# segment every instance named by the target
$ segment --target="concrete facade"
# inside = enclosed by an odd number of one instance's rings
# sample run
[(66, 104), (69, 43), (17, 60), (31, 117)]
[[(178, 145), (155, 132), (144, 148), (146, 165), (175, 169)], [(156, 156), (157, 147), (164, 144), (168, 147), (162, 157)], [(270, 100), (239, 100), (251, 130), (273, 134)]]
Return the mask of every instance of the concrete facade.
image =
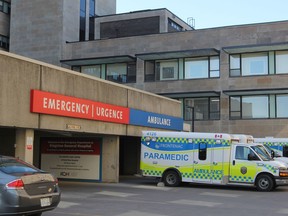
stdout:
[[(49, 1), (41, 0), (25, 2), (16, 0), (11, 3), (12, 12), (11, 13), (11, 21), (10, 42), (10, 52), (16, 53), (28, 57), (33, 56), (35, 59), (50, 63), (57, 65), (59, 58), (62, 58), (63, 46), (65, 45), (65, 41), (73, 40), (79, 40), (79, 17), (80, 5), (79, 0), (74, 1), (64, 0), (55, 0)], [(78, 1), (78, 5), (74, 3)]]
[[(195, 124), (196, 131), (209, 131), (233, 133), (247, 133), (259, 137), (267, 136), (282, 137), (287, 136), (288, 127), (287, 126), (288, 120), (284, 118), (278, 119), (251, 119), (231, 120), (229, 117), (229, 95), (223, 93), (228, 91), (261, 90), (265, 94), (279, 89), (287, 89), (288, 74), (277, 74), (262, 76), (232, 77), (229, 74), (229, 56), (234, 53), (244, 53), (271, 52), (279, 50), (287, 50), (288, 36), (288, 21), (275, 22), (246, 25), (222, 27), (210, 29), (196, 30), (191, 31), (131, 37), (92, 41), (84, 43), (68, 43), (66, 47), (65, 58), (67, 60), (78, 59), (101, 58), (115, 55), (119, 56), (124, 55), (137, 56), (137, 82), (126, 85), (159, 94), (167, 95), (176, 94), (190, 93), (201, 95), (201, 92), (211, 92), (215, 91), (220, 94), (221, 104), (221, 116), (219, 120), (196, 121)], [(219, 51), (220, 61), (220, 77), (207, 79), (185, 80), (183, 76), (183, 67), (179, 72), (182, 76), (179, 80), (149, 82), (145, 81), (145, 58), (143, 61), (142, 56), (151, 54), (160, 55), (164, 53), (169, 53), (169, 58), (159, 56), (157, 60), (170, 59), (177, 58), (179, 52), (189, 50), (195, 53), (193, 57), (203, 57), (203, 53), (198, 54), (199, 50), (206, 50), (209, 49)], [(225, 51), (230, 47), (238, 47), (238, 51)], [(133, 49), (130, 48), (133, 43)]]
[[(39, 166), (39, 151), (40, 147), (39, 138), (46, 136), (49, 131), (55, 134), (67, 134), (70, 136), (93, 136), (102, 137), (103, 141), (102, 167), (103, 174), (102, 181), (117, 182), (119, 175), (119, 136), (141, 137), (141, 132), (150, 128), (145, 127), (99, 121), (93, 121), (89, 120), (52, 115), (39, 114), (30, 112), (30, 90), (35, 89), (47, 92), (51, 92), (63, 95), (124, 107), (134, 108), (145, 111), (159, 113), (177, 117), (181, 117), (181, 103), (177, 101), (128, 87), (92, 77), (58, 67), (33, 60), (9, 53), (0, 51), (0, 62), (1, 66), (0, 71), (0, 84), (1, 88), (0, 99), (0, 129), (5, 134), (3, 139), (7, 141), (5, 149), (12, 149), (6, 154), (12, 154), (15, 147), (15, 156), (35, 165)], [(80, 128), (68, 128), (67, 125), (76, 125)], [(8, 134), (4, 132), (5, 128), (10, 129)]]

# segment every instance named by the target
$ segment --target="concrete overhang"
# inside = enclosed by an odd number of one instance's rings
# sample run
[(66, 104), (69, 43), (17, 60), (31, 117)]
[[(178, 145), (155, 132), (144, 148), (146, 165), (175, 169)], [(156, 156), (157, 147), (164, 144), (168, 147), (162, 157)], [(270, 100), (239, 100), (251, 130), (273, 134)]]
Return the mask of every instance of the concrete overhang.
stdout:
[(112, 56), (106, 57), (90, 58), (76, 59), (60, 60), (61, 63), (71, 66), (78, 66), (91, 65), (104, 64), (117, 63), (121, 63), (136, 62), (136, 58), (132, 56), (128, 55), (124, 55), (122, 56)]
[(284, 43), (264, 44), (258, 45), (250, 45), (238, 46), (224, 47), (222, 48), (226, 53), (231, 54), (245, 53), (270, 51), (287, 50), (288, 48), (288, 42), (284, 42)]
[(135, 56), (143, 60), (156, 60), (165, 59), (182, 58), (199, 57), (208, 56), (212, 56), (219, 55), (220, 51), (216, 49), (212, 48), (210, 49), (196, 49), (192, 50), (174, 51), (160, 52), (150, 53), (136, 54)]
[(223, 93), (229, 96), (241, 96), (258, 95), (276, 94), (288, 94), (288, 88), (278, 88), (276, 89), (254, 89), (236, 90), (223, 90)]
[(159, 95), (175, 99), (185, 98), (189, 98), (204, 97), (219, 97), (221, 93), (222, 92), (212, 91), (202, 91), (198, 92), (187, 92), (171, 93), (158, 93), (158, 95)]

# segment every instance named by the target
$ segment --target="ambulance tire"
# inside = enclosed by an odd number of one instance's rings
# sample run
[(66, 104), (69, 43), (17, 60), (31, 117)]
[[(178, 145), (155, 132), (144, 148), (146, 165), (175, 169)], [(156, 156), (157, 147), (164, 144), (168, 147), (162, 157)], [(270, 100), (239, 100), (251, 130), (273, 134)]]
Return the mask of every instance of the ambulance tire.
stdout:
[(179, 175), (176, 171), (170, 170), (166, 172), (165, 171), (163, 178), (163, 179), (165, 186), (171, 187), (175, 187), (179, 185), (180, 183), (180, 179)]
[(271, 191), (275, 189), (275, 183), (273, 179), (270, 175), (266, 174), (262, 174), (258, 176), (255, 183), (256, 187), (258, 191), (266, 192)]

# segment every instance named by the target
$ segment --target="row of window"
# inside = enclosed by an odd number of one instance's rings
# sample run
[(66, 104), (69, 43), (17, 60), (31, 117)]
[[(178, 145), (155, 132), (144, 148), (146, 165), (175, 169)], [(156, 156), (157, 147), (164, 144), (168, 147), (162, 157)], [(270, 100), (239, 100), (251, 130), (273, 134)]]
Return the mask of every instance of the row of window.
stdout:
[(288, 109), (287, 111), (288, 103), (288, 94), (273, 94), (269, 95), (246, 96), (236, 96), (230, 97), (230, 119), (254, 119), (261, 118), (265, 119), (270, 118), (288, 118)]
[[(238, 96), (230, 96), (230, 119), (234, 120), (239, 119), (260, 119), (283, 118), (288, 118), (288, 94), (271, 94), (267, 95), (260, 95)], [(192, 113), (192, 109), (184, 108), (184, 120), (187, 121), (195, 120), (220, 120), (220, 97), (206, 97), (204, 98), (188, 98), (184, 99), (184, 107), (193, 107), (194, 113)]]
[(250, 76), (257, 75), (280, 74), (288, 74), (288, 51), (272, 51), (270, 52), (252, 53), (248, 54), (244, 54), (230, 55), (230, 76)]
[(11, 9), (9, 8), (11, 8), (10, 3), (6, 2), (7, 1), (0, 0), (0, 12), (4, 12), (5, 13), (10, 14)]
[(220, 67), (219, 56), (213, 56), (209, 57), (191, 58), (179, 59), (163, 60), (145, 61), (145, 82), (154, 81), (162, 81), (184, 79), (190, 79), (211, 78), (220, 77)]
[(76, 71), (96, 77), (100, 78), (119, 83), (135, 83), (136, 81), (136, 64), (134, 63), (121, 63), (117, 64), (109, 64), (97, 65), (87, 66), (73, 67), (72, 69)]
[[(177, 59), (163, 60), (145, 61), (145, 82), (158, 81), (178, 80), (185, 79), (192, 79), (215, 78), (220, 77), (220, 61), (219, 56), (212, 56), (208, 57), (194, 58)], [(288, 50), (283, 51), (275, 51), (255, 53), (237, 54), (230, 55), (230, 77), (245, 76), (280, 74), (288, 74)]]
[[(145, 82), (164, 81), (191, 79), (216, 78), (220, 78), (220, 61), (219, 56), (211, 56), (207, 57), (187, 58), (162, 60), (145, 61)], [(288, 50), (284, 51), (275, 51), (256, 53), (230, 55), (230, 77), (243, 76), (263, 75), (278, 74), (288, 74)], [(81, 72), (122, 83), (132, 82), (136, 82), (136, 63), (127, 64), (123, 63), (121, 64), (111, 64), (107, 66), (106, 76), (101, 76), (103, 69), (101, 65), (81, 66)]]
[(0, 47), (5, 49), (8, 50), (9, 50), (9, 38), (5, 36), (0, 35)]

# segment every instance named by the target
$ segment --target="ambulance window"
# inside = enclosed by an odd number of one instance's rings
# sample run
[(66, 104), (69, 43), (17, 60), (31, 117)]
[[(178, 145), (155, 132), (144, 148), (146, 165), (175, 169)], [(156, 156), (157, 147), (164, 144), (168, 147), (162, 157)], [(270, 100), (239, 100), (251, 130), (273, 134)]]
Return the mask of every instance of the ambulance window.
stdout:
[(207, 156), (207, 144), (205, 143), (200, 143), (199, 146), (199, 155), (198, 156), (199, 160), (206, 160)]
[(284, 146), (283, 149), (283, 155), (284, 157), (288, 157), (288, 146)]
[(246, 147), (242, 146), (237, 146), (236, 149), (235, 159), (244, 160), (248, 160), (248, 155), (250, 151), (250, 149)]

